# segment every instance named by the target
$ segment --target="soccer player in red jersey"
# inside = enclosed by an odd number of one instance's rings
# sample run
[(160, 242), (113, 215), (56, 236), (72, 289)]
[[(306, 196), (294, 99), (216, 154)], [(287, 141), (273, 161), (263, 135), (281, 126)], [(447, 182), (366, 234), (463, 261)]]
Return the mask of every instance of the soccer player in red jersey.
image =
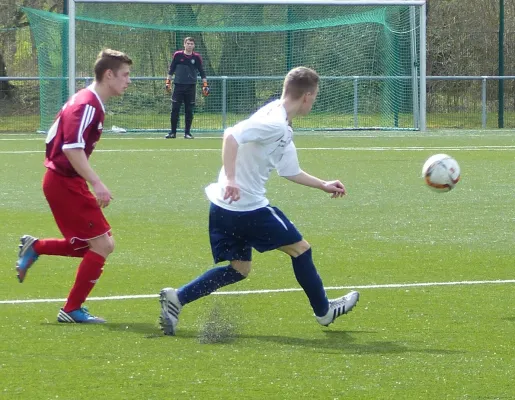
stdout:
[[(114, 248), (114, 242), (111, 232), (111, 228), (103, 214), (102, 209), (110, 204), (112, 197), (111, 192), (91, 167), (88, 160), (101, 136), (103, 127), (105, 113), (104, 104), (110, 97), (122, 95), (130, 83), (130, 67), (133, 61), (125, 54), (117, 50), (104, 49), (99, 54), (94, 66), (95, 80), (91, 85), (73, 95), (61, 109), (47, 135), (46, 142), (46, 156), (44, 164), (47, 169), (43, 179), (43, 191), (58, 227), (65, 239), (39, 239), (26, 234), (21, 238), (19, 257), (16, 265), (17, 275), (20, 283), (24, 281), (28, 270), (40, 255), (50, 255), (82, 258), (76, 275), (76, 279), (65, 304), (60, 310), (57, 317), (58, 322), (69, 323), (104, 323), (104, 319), (92, 315), (82, 305), (100, 277), (105, 261)], [(88, 189), (88, 182), (92, 189), (93, 193)]]

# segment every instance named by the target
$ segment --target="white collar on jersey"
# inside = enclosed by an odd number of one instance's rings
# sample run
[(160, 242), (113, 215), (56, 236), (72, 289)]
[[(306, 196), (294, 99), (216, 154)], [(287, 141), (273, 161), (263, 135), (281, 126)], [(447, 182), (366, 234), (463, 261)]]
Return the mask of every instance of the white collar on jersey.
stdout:
[(88, 86), (87, 89), (94, 93), (102, 107), (104, 114), (105, 112), (105, 108), (103, 103), (97, 92), (94, 90), (93, 85), (94, 84), (92, 84)]
[(275, 100), (270, 103), (269, 104), (271, 110), (274, 107), (280, 108), (285, 119), (286, 121), (287, 119), (287, 113), (282, 100), (280, 99), (276, 99), (278, 100)]

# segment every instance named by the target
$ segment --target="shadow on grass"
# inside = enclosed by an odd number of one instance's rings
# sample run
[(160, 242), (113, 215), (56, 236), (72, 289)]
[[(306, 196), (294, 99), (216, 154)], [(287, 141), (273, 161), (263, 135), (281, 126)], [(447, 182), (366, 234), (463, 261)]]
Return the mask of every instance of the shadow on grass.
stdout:
[[(373, 331), (323, 331), (325, 338), (308, 338), (280, 335), (262, 335), (240, 334), (233, 327), (229, 329), (212, 328), (197, 330), (180, 329), (175, 336), (164, 336), (157, 323), (133, 322), (122, 322), (116, 323), (108, 322), (97, 326), (111, 331), (136, 333), (142, 335), (147, 339), (195, 339), (201, 344), (213, 344), (222, 345), (237, 342), (241, 345), (246, 345), (241, 342), (250, 341), (267, 342), (286, 347), (302, 347), (329, 354), (341, 353), (350, 354), (400, 354), (404, 353), (449, 354), (463, 354), (463, 351), (442, 349), (424, 348), (419, 344), (415, 346), (409, 344), (409, 342), (381, 341), (372, 340), (356, 342), (356, 337), (378, 333)], [(47, 326), (68, 326), (71, 324), (64, 324), (56, 322), (46, 322), (40, 324)], [(504, 320), (515, 322), (515, 317), (504, 318)]]
[(151, 338), (155, 336), (159, 337), (163, 336), (159, 328), (158, 324), (130, 322), (126, 323), (113, 323), (109, 322), (102, 324), (74, 324), (54, 322), (45, 322), (40, 324), (43, 326), (50, 326), (54, 327), (56, 326), (65, 327), (70, 329), (70, 326), (79, 327), (85, 327), (93, 329), (96, 327), (104, 329), (108, 329), (113, 331), (124, 332), (129, 332), (141, 334), (148, 338)]
[(251, 339), (275, 343), (280, 345), (311, 348), (312, 349), (326, 353), (367, 354), (389, 354), (412, 353), (443, 354), (459, 354), (464, 352), (454, 350), (411, 347), (407, 342), (383, 341), (371, 341), (358, 343), (354, 343), (356, 335), (375, 333), (367, 331), (324, 331), (326, 337), (321, 339), (319, 338), (308, 339), (299, 337), (258, 335), (239, 335), (238, 339)]
[[(157, 323), (137, 323), (133, 322), (123, 323), (112, 323), (108, 323), (97, 325), (100, 327), (119, 332), (130, 332), (140, 334), (149, 339), (195, 339), (201, 344), (216, 344), (220, 345), (243, 341), (248, 340), (266, 342), (289, 347), (302, 347), (329, 354), (341, 353), (350, 354), (387, 354), (420, 353), (446, 355), (447, 354), (462, 354), (464, 351), (442, 349), (424, 348), (420, 346), (411, 346), (406, 342), (384, 341), (367, 341), (359, 343), (355, 343), (357, 337), (361, 335), (368, 335), (377, 333), (373, 331), (323, 331), (325, 338), (307, 338), (279, 335), (267, 335), (239, 334), (233, 330), (228, 334), (220, 335), (218, 331), (207, 334), (203, 331), (182, 329), (177, 332), (177, 336), (170, 337), (163, 335)], [(69, 324), (62, 324), (57, 322), (47, 323), (40, 324), (47, 326), (69, 326)], [(503, 318), (507, 320), (515, 322), (515, 318)]]
[[(151, 323), (137, 323), (133, 322), (119, 323), (110, 323), (102, 324), (102, 326), (108, 329), (113, 331), (126, 332), (130, 332), (140, 334), (149, 339), (163, 338), (167, 338), (160, 329), (160, 328), (157, 322), (155, 324)], [(197, 338), (200, 334), (196, 331), (182, 330), (182, 328), (176, 337), (179, 338)]]
[(157, 323), (153, 324), (153, 323), (124, 322), (122, 323), (112, 323), (108, 322), (102, 325), (110, 330), (114, 331), (125, 332), (130, 332), (144, 335), (146, 338), (150, 338), (159, 337), (163, 336), (161, 332)]
[[(74, 324), (62, 323), (51, 321), (53, 322), (42, 322), (40, 326), (64, 327), (68, 329), (71, 327), (84, 327), (89, 329), (96, 330), (96, 328), (107, 329), (111, 331), (122, 332), (129, 332), (143, 335), (146, 339), (165, 338), (170, 338), (163, 334), (157, 322), (155, 323), (129, 322), (114, 323), (110, 322), (102, 324)], [(199, 332), (195, 330), (191, 330), (181, 329), (175, 337), (180, 338), (199, 338)]]
[[(248, 340), (271, 343), (283, 346), (309, 348), (320, 352), (333, 354), (337, 353), (354, 354), (386, 354), (419, 353), (447, 355), (445, 354), (460, 354), (464, 351), (442, 349), (424, 348), (418, 343), (415, 347), (407, 342), (385, 341), (376, 341), (372, 340), (356, 342), (357, 337), (374, 334), (374, 331), (345, 331), (327, 330), (323, 331), (325, 338), (307, 338), (282, 335), (265, 335), (241, 334), (232, 329), (227, 333), (217, 330), (209, 329), (209, 333), (205, 333), (205, 328), (199, 331), (195, 330), (180, 329), (173, 338), (179, 339), (196, 339), (201, 344), (216, 344), (220, 345), (243, 341)], [(172, 338), (163, 335), (159, 328), (158, 324), (129, 322), (127, 323), (106, 323), (101, 326), (113, 331), (138, 333), (149, 339), (156, 339), (160, 338), (168, 340)]]

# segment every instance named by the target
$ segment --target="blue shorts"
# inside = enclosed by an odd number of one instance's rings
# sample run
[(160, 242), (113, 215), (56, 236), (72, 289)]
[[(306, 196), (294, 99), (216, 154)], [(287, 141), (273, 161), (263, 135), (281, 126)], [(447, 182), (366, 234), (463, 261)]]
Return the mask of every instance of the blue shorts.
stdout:
[(251, 211), (236, 212), (227, 210), (211, 203), (209, 218), (209, 232), (212, 252), (215, 263), (234, 260), (251, 261), (253, 248), (260, 252), (270, 251), (280, 247), (296, 243), (302, 240), (302, 236), (290, 220), (276, 207), (268, 206)]

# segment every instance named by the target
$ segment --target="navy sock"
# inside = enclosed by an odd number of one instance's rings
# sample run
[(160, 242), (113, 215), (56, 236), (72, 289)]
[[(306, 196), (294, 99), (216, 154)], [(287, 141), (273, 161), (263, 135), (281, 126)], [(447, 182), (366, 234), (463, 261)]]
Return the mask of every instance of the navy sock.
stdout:
[(246, 277), (241, 274), (229, 265), (228, 266), (216, 267), (209, 270), (189, 283), (180, 288), (177, 293), (179, 300), (182, 305), (192, 302), (213, 292), (220, 288), (237, 282), (242, 280)]
[(325, 290), (321, 279), (312, 260), (312, 253), (311, 248), (298, 257), (291, 257), (295, 276), (298, 282), (305, 292), (309, 300), (314, 312), (318, 316), (323, 316), (328, 313), (329, 305)]

